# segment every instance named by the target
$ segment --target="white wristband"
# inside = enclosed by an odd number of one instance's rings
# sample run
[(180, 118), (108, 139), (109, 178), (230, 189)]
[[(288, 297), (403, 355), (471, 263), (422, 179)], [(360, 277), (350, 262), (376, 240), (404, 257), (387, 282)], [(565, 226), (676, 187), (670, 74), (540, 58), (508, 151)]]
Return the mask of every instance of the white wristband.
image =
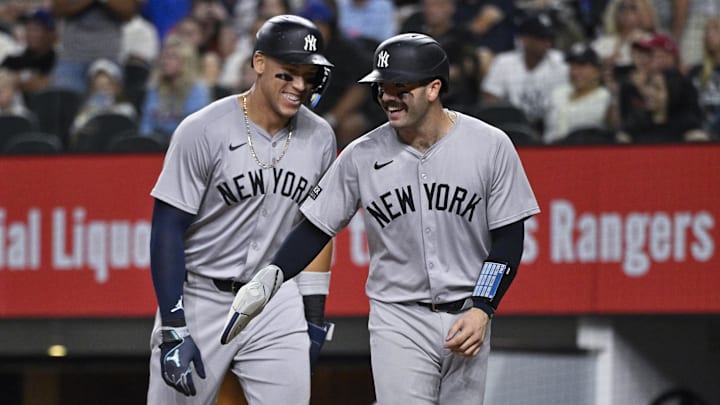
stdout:
[(330, 276), (330, 272), (301, 271), (295, 278), (297, 284), (300, 291), (301, 295), (328, 295), (329, 291)]

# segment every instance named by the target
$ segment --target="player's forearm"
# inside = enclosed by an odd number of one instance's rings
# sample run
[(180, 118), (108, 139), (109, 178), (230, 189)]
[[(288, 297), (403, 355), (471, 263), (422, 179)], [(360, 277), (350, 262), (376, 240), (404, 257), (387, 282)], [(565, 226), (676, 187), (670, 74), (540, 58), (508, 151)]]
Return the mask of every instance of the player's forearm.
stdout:
[(485, 269), (486, 264), (495, 262), (507, 264), (507, 268), (497, 275), (500, 279), (500, 283), (496, 289), (485, 289), (490, 294), (474, 295), (475, 306), (483, 310), (490, 315), (497, 309), (501, 300), (513, 281), (518, 269), (522, 255), (524, 239), (524, 220), (522, 220), (491, 231), (492, 247), (481, 271), (479, 282), (485, 277), (489, 276), (489, 272)]
[(330, 267), (332, 255), (332, 241), (327, 243), (321, 251), (313, 260), (296, 278), (297, 285), (303, 298), (306, 321), (320, 325), (324, 325), (324, 315), (326, 298), (329, 292), (330, 274)]
[(171, 206), (157, 199), (153, 211), (150, 247), (152, 277), (161, 317), (163, 323), (177, 324), (184, 323), (184, 310), (182, 304), (183, 289), (185, 274), (184, 241), (184, 232), (193, 220), (194, 216)]
[(291, 231), (273, 258), (272, 262), (282, 270), (285, 281), (295, 276), (310, 264), (318, 255), (321, 251), (331, 240), (331, 236), (326, 234), (305, 218)]

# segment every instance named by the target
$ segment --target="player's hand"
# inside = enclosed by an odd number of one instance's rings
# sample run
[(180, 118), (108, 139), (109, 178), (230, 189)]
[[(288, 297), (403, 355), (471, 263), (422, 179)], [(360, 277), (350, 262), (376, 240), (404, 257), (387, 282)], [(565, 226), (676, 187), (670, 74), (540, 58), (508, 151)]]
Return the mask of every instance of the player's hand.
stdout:
[(474, 356), (479, 353), (483, 344), (489, 320), (489, 316), (483, 311), (477, 308), (471, 308), (460, 317), (456, 321), (450, 329), (444, 346), (457, 354), (464, 356)]
[(205, 373), (200, 351), (190, 335), (187, 327), (162, 327), (161, 330), (163, 341), (160, 346), (161, 352), (161, 370), (164, 381), (173, 388), (187, 396), (194, 396), (196, 392), (192, 377), (192, 372), (191, 363), (193, 363), (194, 369), (201, 378), (205, 378)]
[(268, 265), (257, 272), (250, 281), (238, 290), (228, 314), (225, 327), (221, 336), (221, 344), (227, 344), (245, 328), (249, 322), (261, 312), (268, 302), (281, 286), (284, 280), (284, 276), (280, 268), (274, 265)]

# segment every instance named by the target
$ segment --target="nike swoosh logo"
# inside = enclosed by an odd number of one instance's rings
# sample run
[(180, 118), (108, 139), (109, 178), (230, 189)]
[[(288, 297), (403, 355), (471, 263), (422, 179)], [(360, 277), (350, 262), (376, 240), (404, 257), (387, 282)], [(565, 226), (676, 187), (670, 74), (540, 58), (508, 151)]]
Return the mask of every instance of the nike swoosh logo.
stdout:
[(232, 151), (233, 151), (245, 145), (246, 143), (247, 142), (237, 145), (229, 144), (229, 150)]
[(380, 164), (376, 161), (374, 164), (374, 169), (377, 170), (378, 170), (388, 165), (394, 161), (392, 160), (389, 161), (381, 164)]

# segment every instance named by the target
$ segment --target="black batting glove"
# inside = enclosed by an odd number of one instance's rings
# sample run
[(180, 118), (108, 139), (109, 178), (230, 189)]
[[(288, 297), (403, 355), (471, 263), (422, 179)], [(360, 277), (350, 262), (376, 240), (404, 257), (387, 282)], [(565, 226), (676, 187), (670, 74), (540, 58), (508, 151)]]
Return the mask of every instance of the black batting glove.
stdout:
[(201, 353), (190, 335), (187, 327), (172, 327), (164, 326), (160, 328), (162, 336), (161, 353), (161, 370), (163, 379), (171, 387), (187, 396), (192, 396), (196, 395), (196, 391), (193, 381), (191, 363), (193, 363), (194, 369), (201, 378), (205, 378), (204, 366), (202, 360)]

